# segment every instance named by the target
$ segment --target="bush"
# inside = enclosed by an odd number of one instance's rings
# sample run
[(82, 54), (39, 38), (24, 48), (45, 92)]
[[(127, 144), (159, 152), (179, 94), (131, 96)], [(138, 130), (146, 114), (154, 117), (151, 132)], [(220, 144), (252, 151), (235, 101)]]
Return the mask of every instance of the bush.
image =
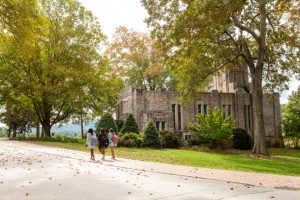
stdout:
[(136, 121), (132, 113), (129, 113), (120, 131), (120, 132), (124, 133), (131, 132), (135, 133), (139, 133), (139, 129)]
[(233, 129), (233, 147), (234, 149), (245, 150), (250, 150), (252, 147), (252, 143), (251, 138), (247, 132), (247, 131), (241, 128), (237, 128)]
[(161, 142), (162, 148), (179, 148), (180, 144), (176, 135), (177, 134), (167, 131), (163, 131), (159, 132), (159, 134)]
[(117, 130), (119, 133), (124, 123), (124, 120), (118, 119), (120, 120), (115, 120), (116, 125), (118, 130)]
[(17, 134), (16, 135), (16, 139), (21, 140), (25, 138), (25, 135), (23, 133), (19, 133)]
[(95, 132), (96, 134), (99, 133), (101, 128), (103, 128), (105, 132), (108, 132), (110, 128), (113, 128), (117, 133), (117, 127), (114, 119), (113, 118), (111, 113), (105, 113), (99, 120), (96, 124), (96, 128)]
[(62, 142), (63, 140), (63, 136), (60, 134), (56, 135), (55, 136), (55, 141), (58, 142)]
[(160, 141), (158, 132), (152, 120), (148, 123), (148, 124), (146, 128), (145, 127), (144, 136), (143, 145), (144, 147), (155, 148), (161, 148), (161, 143)]
[(225, 114), (224, 111), (217, 107), (215, 107), (214, 110), (209, 112), (206, 116), (199, 114), (196, 115), (198, 121), (194, 124), (189, 124), (189, 129), (196, 132), (201, 143), (205, 142), (204, 143), (208, 142), (210, 147), (210, 148), (214, 149), (215, 148), (220, 148), (224, 149), (226, 145), (232, 138), (232, 131), (234, 127), (235, 121), (231, 120), (230, 116), (228, 117), (224, 117)]
[(140, 147), (142, 146), (143, 138), (142, 140), (142, 135), (135, 133), (126, 133), (122, 135), (119, 141), (118, 146), (131, 147)]
[(77, 143), (80, 141), (78, 139), (74, 138), (64, 137), (63, 142), (68, 143)]
[(0, 129), (0, 138), (7, 138), (8, 136), (8, 131), (3, 129)]
[(46, 135), (43, 139), (44, 141), (48, 141), (55, 142), (56, 140), (56, 138), (47, 136)]

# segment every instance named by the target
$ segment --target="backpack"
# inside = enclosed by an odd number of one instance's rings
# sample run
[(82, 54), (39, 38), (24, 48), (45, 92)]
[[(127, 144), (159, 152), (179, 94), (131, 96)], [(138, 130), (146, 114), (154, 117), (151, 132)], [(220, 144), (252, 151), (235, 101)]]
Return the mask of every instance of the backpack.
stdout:
[(119, 138), (114, 132), (112, 135), (112, 142), (116, 144), (118, 143)]
[(97, 137), (96, 137), (92, 135), (91, 138), (91, 144), (92, 146), (96, 146), (98, 144), (98, 140)]
[(107, 149), (108, 143), (108, 139), (106, 135), (107, 134), (99, 134), (98, 138), (99, 144), (99, 146), (105, 146)]

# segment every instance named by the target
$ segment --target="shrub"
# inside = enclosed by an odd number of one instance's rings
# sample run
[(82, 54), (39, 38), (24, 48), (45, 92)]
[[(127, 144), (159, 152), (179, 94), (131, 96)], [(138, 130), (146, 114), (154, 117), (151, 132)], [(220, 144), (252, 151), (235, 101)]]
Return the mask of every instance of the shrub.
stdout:
[(179, 148), (180, 144), (177, 137), (175, 133), (167, 131), (163, 131), (159, 132), (159, 134), (161, 142), (162, 148)]
[(65, 137), (64, 136), (63, 142), (70, 143), (78, 143), (79, 141), (79, 140), (75, 138)]
[(115, 120), (116, 125), (118, 130), (117, 130), (119, 133), (124, 123), (124, 120), (118, 119), (120, 120)]
[(57, 139), (52, 137), (46, 136), (42, 139), (45, 141), (50, 141), (55, 142), (56, 140)]
[(252, 147), (252, 143), (251, 138), (247, 132), (247, 131), (241, 128), (237, 128), (233, 129), (233, 147), (234, 149), (245, 150), (250, 150)]
[(139, 133), (139, 129), (136, 121), (132, 113), (129, 113), (120, 131), (120, 132), (124, 133), (131, 132), (135, 133)]
[(59, 134), (57, 135), (55, 135), (55, 141), (60, 142), (64, 141), (63, 140), (63, 135)]
[(140, 147), (142, 146), (142, 142), (143, 142), (142, 136), (141, 134), (133, 133), (126, 133), (122, 135), (119, 141), (118, 146), (133, 147)]
[(152, 120), (151, 120), (146, 127), (144, 132), (144, 136), (143, 145), (144, 147), (155, 148), (161, 148), (161, 143), (160, 141), (158, 132)]
[(0, 129), (0, 138), (7, 138), (8, 136), (8, 131), (3, 129)]
[(105, 132), (108, 132), (110, 128), (112, 128), (116, 131), (117, 131), (117, 127), (115, 122), (113, 118), (111, 113), (105, 113), (99, 120), (96, 124), (96, 128), (95, 132), (98, 133), (99, 133), (101, 128), (103, 128)]
[(196, 132), (198, 135), (200, 142), (209, 142), (210, 149), (211, 148), (225, 148), (225, 144), (229, 142), (232, 138), (232, 131), (234, 127), (234, 123), (236, 123), (229, 117), (224, 117), (225, 114), (224, 111), (217, 107), (215, 107), (213, 111), (209, 112), (206, 116), (200, 114), (196, 115), (198, 121), (194, 124), (189, 124), (189, 129)]

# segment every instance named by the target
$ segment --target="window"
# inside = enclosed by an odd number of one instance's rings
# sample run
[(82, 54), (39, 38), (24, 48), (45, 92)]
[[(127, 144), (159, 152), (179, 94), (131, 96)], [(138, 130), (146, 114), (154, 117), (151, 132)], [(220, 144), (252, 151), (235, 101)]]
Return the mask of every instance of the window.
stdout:
[(156, 128), (159, 132), (160, 128), (160, 122), (158, 121), (156, 121)]
[(181, 107), (182, 106), (178, 105), (178, 130), (182, 130), (181, 125)]
[(202, 109), (202, 105), (200, 104), (198, 104), (197, 114), (198, 113), (199, 114), (203, 113), (200, 111), (202, 111), (201, 107)]
[(250, 130), (251, 128), (251, 110), (250, 105), (245, 105), (244, 108), (244, 114), (245, 124), (245, 128), (246, 130)]
[(162, 131), (166, 130), (166, 123), (167, 122), (163, 121), (161, 123), (161, 129)]
[(203, 111), (204, 117), (207, 113), (207, 105), (205, 103), (203, 106), (203, 110), (204, 112)]
[(184, 136), (183, 134), (184, 140), (191, 140), (191, 135), (187, 134), (185, 134)]
[(231, 105), (228, 105), (227, 108), (227, 116), (231, 116)]
[(156, 128), (158, 131), (162, 131), (166, 130), (166, 122), (164, 121), (156, 121)]
[(181, 131), (182, 129), (182, 122), (181, 107), (179, 104), (172, 104), (173, 120), (174, 126), (174, 130), (177, 131)]
[(224, 117), (228, 117), (231, 116), (231, 112), (232, 114), (231, 109), (231, 105), (222, 105), (222, 109), (224, 110)]
[(207, 113), (207, 104), (198, 104), (197, 114), (198, 113), (199, 114), (206, 115)]

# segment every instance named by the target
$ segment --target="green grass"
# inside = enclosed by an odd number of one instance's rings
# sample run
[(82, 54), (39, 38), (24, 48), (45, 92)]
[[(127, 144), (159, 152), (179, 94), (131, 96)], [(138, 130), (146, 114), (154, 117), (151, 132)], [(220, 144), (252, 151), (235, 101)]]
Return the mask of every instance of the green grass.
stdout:
[[(261, 158), (249, 156), (250, 151), (246, 151), (232, 150), (223, 152), (207, 151), (194, 151), (190, 150), (168, 149), (159, 150), (147, 149), (121, 148), (116, 148), (115, 152), (117, 157), (156, 162), (179, 165), (199, 167), (230, 170), (276, 174), (296, 176), (300, 176), (300, 150), (284, 149), (269, 149), (270, 158)], [(88, 152), (83, 141), (79, 143), (63, 143), (57, 142), (35, 141), (29, 141), (36, 144), (56, 147)], [(108, 148), (107, 152), (108, 156), (110, 152)]]

